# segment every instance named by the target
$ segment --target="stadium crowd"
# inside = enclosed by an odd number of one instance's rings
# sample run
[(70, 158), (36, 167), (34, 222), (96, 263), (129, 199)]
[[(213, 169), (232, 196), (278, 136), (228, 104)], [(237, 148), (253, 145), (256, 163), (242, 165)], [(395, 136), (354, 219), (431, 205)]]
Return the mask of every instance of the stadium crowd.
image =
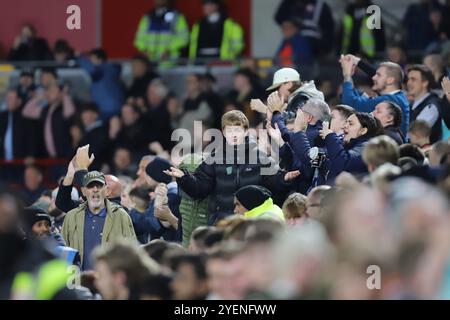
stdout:
[[(183, 14), (173, 9), (171, 0), (156, 0), (154, 9), (140, 19), (134, 44), (141, 53), (132, 58), (133, 81), (129, 87), (122, 85), (120, 65), (109, 60), (106, 52), (98, 47), (86, 54), (78, 54), (65, 40), (59, 40), (51, 50), (45, 39), (39, 38), (31, 25), (25, 25), (7, 57), (10, 61), (37, 60), (74, 61), (91, 76), (90, 101), (77, 101), (55, 68), (41, 68), (36, 82), (34, 70), (21, 69), (19, 84), (8, 89), (0, 115), (0, 157), (2, 164), (0, 190), (0, 299), (7, 299), (339, 299), (450, 299), (450, 144), (450, 74), (449, 4), (423, 0), (407, 8), (403, 24), (409, 30), (403, 44), (386, 43), (384, 31), (367, 29), (365, 16), (359, 13), (372, 2), (362, 0), (348, 6), (338, 33), (328, 4), (317, 0), (282, 1), (274, 17), (285, 37), (274, 59), (277, 71), (267, 79), (253, 59), (238, 60), (244, 47), (242, 29), (226, 12), (221, 0), (203, 0), (204, 17), (189, 30)], [(238, 66), (228, 93), (215, 90), (215, 78), (209, 73), (187, 75), (185, 92), (176, 92), (159, 77), (160, 68), (171, 68), (179, 57), (234, 60)], [(339, 63), (342, 79), (338, 85), (325, 78), (303, 79), (302, 66), (331, 56)], [(40, 159), (62, 159), (63, 164), (44, 172), (38, 165)], [(172, 132), (182, 132), (182, 142), (172, 140)], [(413, 50), (421, 50), (420, 59), (407, 57)], [(25, 165), (10, 168), (7, 164), (19, 160)], [(215, 140), (208, 140), (202, 132), (212, 132)], [(194, 121), (201, 121), (201, 134), (195, 129)], [(387, 52), (380, 61), (375, 55), (380, 52)], [(372, 270), (380, 270), (378, 281)]]

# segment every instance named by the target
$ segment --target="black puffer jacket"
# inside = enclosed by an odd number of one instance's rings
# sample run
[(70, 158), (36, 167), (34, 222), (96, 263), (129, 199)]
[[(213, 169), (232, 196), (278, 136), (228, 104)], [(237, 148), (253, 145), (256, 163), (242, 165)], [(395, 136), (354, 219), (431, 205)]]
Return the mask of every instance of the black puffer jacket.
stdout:
[[(193, 198), (197, 199), (201, 199), (209, 196), (208, 209), (209, 217), (208, 224), (213, 225), (222, 218), (233, 214), (234, 208), (234, 194), (240, 187), (253, 184), (264, 186), (273, 192), (272, 197), (277, 204), (282, 203), (290, 185), (284, 182), (284, 174), (269, 156), (258, 150), (256, 142), (246, 137), (246, 142), (242, 145), (234, 147), (227, 145), (227, 150), (229, 148), (235, 152), (224, 153), (225, 147), (219, 148), (208, 157), (197, 169), (194, 174), (190, 174), (186, 171), (182, 178), (177, 179), (178, 184), (184, 192)], [(267, 175), (265, 171), (272, 166), (271, 173)], [(256, 161), (248, 161), (249, 159), (256, 159)], [(245, 151), (245, 159), (243, 157)], [(253, 158), (249, 157), (251, 154)]]

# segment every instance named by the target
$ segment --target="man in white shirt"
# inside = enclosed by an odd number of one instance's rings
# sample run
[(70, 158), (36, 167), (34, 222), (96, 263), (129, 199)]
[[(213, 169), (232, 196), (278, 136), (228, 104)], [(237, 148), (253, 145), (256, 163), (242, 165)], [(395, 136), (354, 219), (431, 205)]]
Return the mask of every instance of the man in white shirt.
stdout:
[(440, 100), (438, 96), (430, 91), (431, 88), (434, 81), (433, 75), (430, 69), (424, 65), (413, 65), (408, 69), (407, 78), (408, 76), (407, 87), (408, 95), (414, 98), (410, 105), (410, 121), (421, 120), (426, 121), (431, 129), (431, 137), (430, 135), (431, 144), (441, 139), (442, 135), (441, 117), (438, 106), (439, 106)]

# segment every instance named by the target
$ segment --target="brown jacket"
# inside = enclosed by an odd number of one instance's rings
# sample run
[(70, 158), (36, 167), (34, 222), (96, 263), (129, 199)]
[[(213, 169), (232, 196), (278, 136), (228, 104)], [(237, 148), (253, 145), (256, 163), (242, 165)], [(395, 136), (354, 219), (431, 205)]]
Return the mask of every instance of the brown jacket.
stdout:
[[(105, 201), (107, 212), (102, 237), (102, 246), (117, 239), (124, 238), (131, 239), (137, 241), (131, 218), (125, 210), (120, 206), (106, 199)], [(62, 235), (66, 243), (66, 245), (79, 251), (81, 259), (83, 259), (84, 229), (84, 220), (87, 206), (87, 202), (85, 202), (76, 208), (68, 212), (64, 220), (62, 228)]]

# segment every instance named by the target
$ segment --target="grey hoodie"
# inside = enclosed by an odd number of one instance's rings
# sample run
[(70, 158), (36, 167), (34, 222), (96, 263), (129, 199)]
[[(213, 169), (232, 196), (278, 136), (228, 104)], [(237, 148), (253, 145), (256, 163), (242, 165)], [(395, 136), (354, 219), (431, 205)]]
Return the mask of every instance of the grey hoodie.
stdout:
[(306, 82), (299, 88), (290, 95), (288, 99), (288, 103), (290, 103), (295, 96), (300, 93), (305, 96), (309, 96), (309, 99), (314, 98), (319, 99), (323, 101), (325, 100), (323, 93), (317, 89), (313, 80)]

